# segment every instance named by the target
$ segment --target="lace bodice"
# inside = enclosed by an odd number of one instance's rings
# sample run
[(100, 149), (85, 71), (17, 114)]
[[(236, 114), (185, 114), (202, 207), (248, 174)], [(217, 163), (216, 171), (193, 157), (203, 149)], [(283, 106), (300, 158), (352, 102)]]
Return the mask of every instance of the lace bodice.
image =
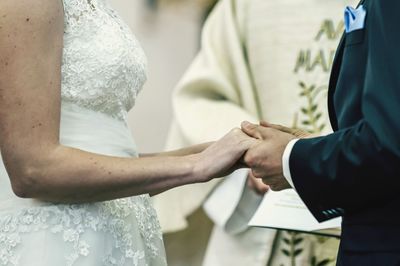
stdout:
[(75, 103), (83, 107), (104, 113), (119, 119), (124, 119), (127, 113), (133, 106), (137, 95), (146, 80), (146, 58), (139, 44), (127, 27), (105, 0), (64, 0), (65, 20), (64, 49), (62, 69), (62, 100)]

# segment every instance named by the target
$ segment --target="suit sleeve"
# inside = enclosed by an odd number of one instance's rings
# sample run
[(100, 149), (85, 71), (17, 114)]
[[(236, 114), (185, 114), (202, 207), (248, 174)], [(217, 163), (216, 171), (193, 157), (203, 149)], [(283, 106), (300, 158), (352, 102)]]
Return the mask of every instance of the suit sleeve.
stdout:
[(361, 108), (362, 118), (351, 127), (343, 129), (325, 137), (298, 141), (294, 146), (290, 156), (290, 171), (296, 188), (303, 200), (317, 219), (322, 221), (345, 213), (349, 214), (360, 211), (364, 208), (383, 204), (399, 196), (400, 172), (400, 39), (398, 10), (400, 10), (400, 2), (396, 0), (371, 1), (366, 28), (368, 35), (366, 39), (368, 47), (365, 81), (362, 90)]
[(242, 22), (243, 22), (248, 1), (223, 0), (216, 7), (205, 24), (202, 34), (201, 50), (188, 70), (175, 89), (173, 97), (173, 106), (176, 123), (188, 144), (192, 144), (219, 139), (231, 129), (239, 126), (243, 120), (258, 121), (258, 116), (254, 102), (253, 87), (248, 68), (248, 64), (244, 49), (243, 30)]

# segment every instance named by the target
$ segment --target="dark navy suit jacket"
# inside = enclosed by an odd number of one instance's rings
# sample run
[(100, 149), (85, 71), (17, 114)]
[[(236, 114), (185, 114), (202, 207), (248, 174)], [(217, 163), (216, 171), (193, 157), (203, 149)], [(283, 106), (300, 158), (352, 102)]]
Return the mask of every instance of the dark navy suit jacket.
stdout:
[(292, 151), (289, 162), (292, 178), (297, 191), (310, 210), (319, 221), (343, 215), (342, 240), (339, 265), (380, 265), (385, 266), (400, 265), (400, 260), (392, 264), (383, 260), (380, 264), (369, 264), (360, 257), (351, 262), (348, 254), (373, 253), (383, 258), (390, 256), (378, 254), (400, 254), (400, 0), (364, 0), (363, 4), (367, 12), (365, 28), (348, 33), (344, 35), (337, 51), (332, 71), (329, 92), (329, 108), (331, 123), (335, 133), (324, 137), (301, 140), (296, 143)]

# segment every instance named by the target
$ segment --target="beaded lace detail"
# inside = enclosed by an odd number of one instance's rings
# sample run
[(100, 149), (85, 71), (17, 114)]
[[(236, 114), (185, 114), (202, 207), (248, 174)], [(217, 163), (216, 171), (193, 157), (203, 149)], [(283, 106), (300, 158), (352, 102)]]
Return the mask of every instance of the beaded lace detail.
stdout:
[(62, 69), (62, 100), (72, 102), (92, 110), (102, 112), (119, 119), (124, 120), (128, 111), (133, 107), (136, 97), (146, 80), (146, 57), (138, 42), (128, 28), (104, 0), (64, 0), (65, 20), (64, 49)]

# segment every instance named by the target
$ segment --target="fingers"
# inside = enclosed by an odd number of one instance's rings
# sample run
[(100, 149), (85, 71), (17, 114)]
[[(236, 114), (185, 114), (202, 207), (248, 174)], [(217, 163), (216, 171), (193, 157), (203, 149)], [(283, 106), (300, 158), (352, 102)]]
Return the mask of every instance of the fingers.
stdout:
[(244, 163), (243, 157), (248, 150), (253, 147), (258, 140), (247, 135), (239, 128), (234, 128), (224, 137), (219, 141), (215, 144), (214, 150), (218, 153), (224, 154), (225, 158), (232, 158), (232, 160), (235, 160), (235, 168), (248, 168)]
[(262, 139), (262, 135), (259, 130), (259, 126), (255, 124), (249, 123), (251, 122), (244, 121), (241, 125), (242, 131), (248, 135), (248, 136), (259, 139)]
[(231, 144), (236, 145), (237, 149), (238, 148), (246, 151), (252, 147), (256, 142), (258, 140), (252, 137), (251, 137), (245, 133), (239, 128), (234, 128), (230, 133), (234, 140), (234, 143)]
[(269, 188), (273, 191), (279, 191), (291, 188), (289, 184), (285, 178), (283, 176), (279, 175), (275, 175), (275, 176), (266, 177), (262, 178), (263, 183), (269, 186)]
[(291, 134), (293, 135), (296, 130), (291, 128), (280, 125), (272, 124), (265, 121), (260, 121), (260, 125), (264, 127), (268, 127), (273, 128), (280, 131)]
[(269, 190), (269, 186), (263, 183), (261, 179), (258, 179), (253, 176), (252, 177), (251, 171), (248, 176), (248, 187), (254, 191), (256, 193), (261, 196), (265, 194)]
[(275, 129), (295, 136), (299, 138), (309, 138), (314, 137), (316, 136), (312, 135), (309, 133), (300, 129), (295, 129), (287, 127), (280, 125), (272, 124), (265, 121), (260, 121), (260, 125), (264, 127), (267, 127)]
[(272, 124), (271, 124), (266, 121), (260, 121), (260, 125), (264, 127), (271, 127), (274, 125)]

